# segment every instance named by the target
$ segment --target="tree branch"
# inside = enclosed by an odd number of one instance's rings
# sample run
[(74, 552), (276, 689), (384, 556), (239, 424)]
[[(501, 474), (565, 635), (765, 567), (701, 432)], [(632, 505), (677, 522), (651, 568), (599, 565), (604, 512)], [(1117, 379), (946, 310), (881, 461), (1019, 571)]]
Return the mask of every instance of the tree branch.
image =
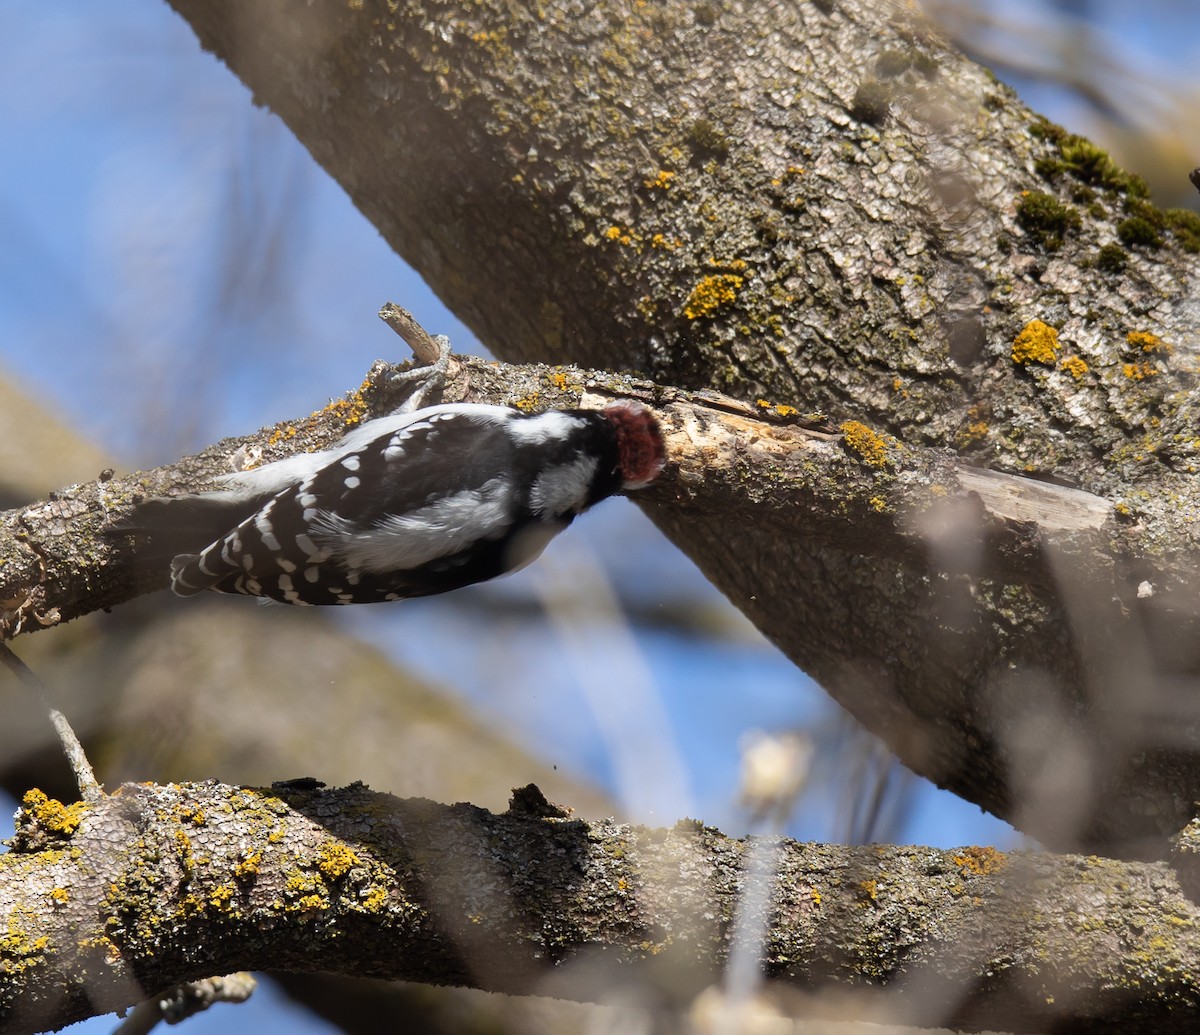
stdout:
[[(789, 404), (893, 436), (920, 470), (947, 448), (968, 464), (1081, 491), (1059, 495), (1086, 526), (1060, 550), (988, 553), (993, 530), (962, 511), (936, 518), (950, 530), (919, 552), (856, 550), (892, 497), (884, 490), (851, 499), (842, 530), (810, 528), (802, 546), (740, 509), (657, 509), (654, 520), (764, 632), (915, 769), (1055, 845), (1137, 854), (1158, 852), (1200, 799), (1200, 744), (1192, 688), (1200, 675), (1200, 588), (1191, 558), (1200, 555), (1197, 355), (1195, 213), (1156, 210), (1139, 179), (1118, 169), (1099, 148), (1041, 119), (904, 5), (851, 0), (831, 4), (592, 4), (584, 15), (564, 0), (517, 9), (505, 3), (292, 4), (173, 1), (198, 34), (297, 135), (391, 243), (499, 356), (649, 370), (658, 382)], [(876, 458), (895, 454), (861, 433), (857, 442)], [(908, 459), (879, 469), (908, 477)]]
[[(1044, 802), (1036, 787), (1020, 796), (1008, 785), (1007, 758), (976, 751), (999, 732), (1014, 737), (1046, 709), (1004, 699), (1009, 688), (989, 675), (997, 659), (1078, 683), (1080, 658), (1112, 658), (1156, 615), (1179, 622), (1170, 602), (1199, 583), (1196, 553), (1156, 557), (1156, 542), (1136, 523), (1123, 523), (1107, 501), (1079, 490), (968, 466), (943, 451), (906, 444), (852, 420), (836, 431), (800, 426), (792, 408), (742, 402), (710, 392), (691, 393), (621, 376), (566, 367), (507, 366), (460, 358), (446, 399), (508, 403), (527, 409), (602, 405), (615, 396), (638, 397), (656, 409), (668, 440), (670, 466), (657, 484), (637, 497), (667, 534), (703, 539), (733, 531), (750, 555), (785, 544), (797, 558), (819, 558), (836, 568), (813, 582), (806, 566), (730, 571), (732, 556), (722, 543), (700, 555), (701, 567), (720, 585), (738, 585), (746, 613), (800, 664), (859, 693), (842, 700), (867, 715), (871, 727), (913, 731), (938, 701), (873, 696), (881, 680), (891, 685), (898, 672), (873, 666), (869, 660), (887, 647), (877, 636), (885, 624), (869, 599), (841, 599), (856, 641), (813, 644), (818, 611), (830, 608), (829, 578), (902, 578), (909, 605), (887, 616), (888, 639), (906, 633), (908, 668), (967, 664), (991, 688), (987, 711), (976, 715), (960, 740), (908, 739), (905, 757), (922, 771), (951, 776), (954, 789), (1061, 842), (1066, 835), (1145, 829), (1147, 814), (1165, 836), (1185, 824), (1178, 780), (1195, 780), (1200, 799), (1200, 768), (1181, 770), (1177, 756), (1141, 755), (1141, 772), (1112, 767), (1069, 803), (1075, 825), (1053, 833), (1063, 818), (1060, 801)], [(145, 495), (196, 489), (251, 458), (256, 464), (329, 444), (352, 423), (389, 412), (398, 401), (383, 364), (377, 364), (359, 389), (307, 418), (222, 443), (156, 471), (66, 488), (52, 500), (0, 516), (0, 555), (14, 559), (0, 567), (0, 599), (23, 602), (10, 611), (10, 629), (20, 631), (116, 604), (166, 584), (165, 564), (147, 568), (130, 541), (100, 536), (100, 527)], [(1097, 749), (1149, 734), (1131, 718), (1131, 701), (1101, 700), (1089, 733)], [(1159, 794), (1145, 767), (1171, 765), (1170, 814), (1146, 809)], [(1127, 679), (1136, 655), (1112, 660), (1108, 677)], [(964, 602), (989, 609), (993, 623), (962, 618)], [(850, 680), (841, 671), (849, 648), (859, 665)], [(1125, 850), (1162, 851), (1161, 843), (1126, 843)], [(1105, 807), (1093, 817), (1086, 810), (1101, 801)], [(939, 573), (932, 588), (924, 571)]]
[[(732, 918), (745, 891), (746, 845), (689, 820), (663, 831), (530, 813), (515, 804), (502, 816), (468, 806), (394, 799), (357, 785), (338, 790), (258, 790), (209, 783), (164, 786), (128, 785), (102, 802), (64, 807), (33, 792), (26, 797), (12, 851), (0, 859), (0, 910), (11, 919), (0, 952), (0, 1025), (12, 1032), (40, 1030), (132, 1004), (173, 985), (241, 967), (387, 977), (601, 1001), (606, 988), (644, 982), (682, 1006), (715, 979), (737, 948)], [(1044, 1029), (1189, 1032), (1198, 990), (1190, 977), (1200, 966), (1200, 915), (1164, 864), (1124, 864), (1092, 858), (998, 853), (990, 849), (852, 848), (782, 842), (768, 896), (766, 944), (751, 948), (774, 979), (807, 992), (846, 993), (812, 1003), (844, 1017), (886, 1008), (891, 1021), (1028, 1032)]]

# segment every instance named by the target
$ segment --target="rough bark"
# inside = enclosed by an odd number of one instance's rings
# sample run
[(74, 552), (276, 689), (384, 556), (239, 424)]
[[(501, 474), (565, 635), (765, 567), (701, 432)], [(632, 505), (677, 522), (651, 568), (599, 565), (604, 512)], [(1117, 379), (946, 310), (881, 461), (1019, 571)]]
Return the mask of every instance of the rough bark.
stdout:
[[(691, 820), (658, 830), (571, 819), (527, 789), (502, 816), (470, 806), (394, 799), (357, 785), (340, 790), (261, 790), (210, 783), (166, 786), (129, 785), (97, 804), (65, 806), (33, 791), (27, 796), (12, 851), (0, 858), (0, 911), (10, 919), (0, 949), (0, 1027), (29, 1032), (130, 1005), (173, 984), (248, 966), (396, 978), (603, 1001), (607, 989), (645, 982), (682, 1006), (714, 979), (735, 951), (755, 951), (766, 971), (786, 987), (827, 993), (812, 1008), (846, 1017), (886, 1010), (890, 1020), (975, 1029), (1180, 1032), (1192, 1030), (1200, 962), (1200, 916), (1166, 865), (963, 849), (833, 846), (734, 841)], [(765, 942), (740, 946), (734, 916), (754, 879), (766, 879)], [(754, 877), (765, 858), (777, 864), (773, 877)]]
[(1034, 589), (1019, 570), (984, 565), (973, 543), (983, 533), (961, 520), (920, 556), (817, 539), (788, 540), (739, 511), (652, 507), (654, 519), (773, 640), (918, 770), (1054, 844), (1146, 853), (1186, 820), (1200, 789), (1192, 689), (1197, 665), (1195, 424), (1196, 259), (1200, 230), (1194, 213), (1160, 212), (1100, 150), (1037, 118), (985, 70), (967, 61), (906, 7), (874, 3), (481, 3), (231, 4), (175, 0), (200, 37), (286, 122), (383, 234), (499, 356), (647, 370), (658, 383), (769, 399), (877, 428), (909, 450), (948, 448), (978, 467), (1076, 487), (1106, 502), (1108, 549), (1092, 557), (1046, 555), (1049, 585)]

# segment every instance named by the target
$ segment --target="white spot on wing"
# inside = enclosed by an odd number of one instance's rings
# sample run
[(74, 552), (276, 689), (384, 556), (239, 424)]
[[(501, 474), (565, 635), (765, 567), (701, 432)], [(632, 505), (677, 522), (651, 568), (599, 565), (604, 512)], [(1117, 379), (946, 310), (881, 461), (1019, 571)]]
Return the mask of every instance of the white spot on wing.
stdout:
[(355, 489), (361, 484), (361, 480), (356, 476), (349, 476), (345, 478), (344, 483), (345, 487), (349, 490)]
[(274, 552), (280, 552), (280, 543), (274, 533), (273, 527), (269, 518), (269, 513), (273, 506), (273, 502), (256, 515), (254, 520), (255, 526), (260, 534), (263, 546), (268, 550)]

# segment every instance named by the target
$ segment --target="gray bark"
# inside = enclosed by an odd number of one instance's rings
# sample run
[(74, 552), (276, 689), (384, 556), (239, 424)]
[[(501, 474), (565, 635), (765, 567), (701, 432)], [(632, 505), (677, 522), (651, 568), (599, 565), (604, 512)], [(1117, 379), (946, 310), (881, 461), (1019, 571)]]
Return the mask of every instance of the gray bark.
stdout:
[[(1197, 223), (1156, 210), (1102, 152), (1038, 119), (999, 83), (903, 10), (876, 4), (537, 4), (196, 4), (179, 2), (198, 34), (283, 119), (384, 234), (498, 355), (647, 370), (661, 386), (720, 389), (849, 423), (874, 490), (846, 499), (838, 484), (815, 486), (815, 510), (841, 514), (841, 532), (818, 524), (795, 535), (745, 515), (773, 482), (749, 478), (739, 505), (721, 506), (701, 488), (646, 505), (654, 519), (764, 632), (915, 769), (1056, 846), (1155, 855), (1200, 798), (1193, 685), (1197, 663), (1194, 396)], [(1018, 517), (977, 505), (978, 486), (1002, 484), (985, 472), (943, 486), (925, 472), (948, 465), (1010, 475), (1013, 494), (1036, 498), (1045, 483), (1080, 489), (1081, 525), (1065, 532), (1026, 507)], [(949, 492), (939, 507), (888, 508), (916, 480)], [(105, 605), (136, 589), (113, 574)], [(62, 506), (25, 517), (26, 524), (59, 520)], [(997, 531), (1021, 547), (991, 550)], [(27, 617), (55, 617), (32, 601)]]
[(826, 991), (806, 1004), (809, 1013), (977, 1029), (1182, 1032), (1194, 1030), (1200, 917), (1166, 865), (964, 849), (778, 844), (761, 909), (765, 941), (740, 945), (734, 915), (745, 904), (753, 852), (771, 852), (766, 841), (738, 842), (690, 820), (661, 831), (564, 817), (526, 792), (501, 816), (470, 806), (388, 798), (357, 785), (339, 790), (257, 790), (212, 783), (164, 786), (132, 785), (90, 807), (27, 796), (12, 851), (0, 858), (0, 909), (9, 920), (0, 953), (0, 1029), (31, 1032), (128, 1006), (178, 983), (246, 966), (406, 979), (595, 1001), (644, 985), (661, 1005), (684, 1008), (739, 951), (751, 951), (782, 988)]

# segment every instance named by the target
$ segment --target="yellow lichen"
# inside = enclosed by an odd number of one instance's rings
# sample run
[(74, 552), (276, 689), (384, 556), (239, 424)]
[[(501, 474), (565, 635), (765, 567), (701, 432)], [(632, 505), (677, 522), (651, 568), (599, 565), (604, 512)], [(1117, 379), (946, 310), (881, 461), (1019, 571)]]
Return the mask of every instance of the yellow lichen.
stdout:
[(858, 421), (847, 421), (840, 425), (845, 443), (859, 455), (863, 461), (872, 466), (884, 467), (888, 461), (887, 440), (882, 436)]
[(1012, 343), (1012, 360), (1019, 364), (1039, 363), (1047, 365), (1054, 365), (1057, 351), (1061, 348), (1056, 329), (1038, 319), (1029, 321)]
[(605, 236), (609, 239), (623, 245), (628, 246), (634, 244), (634, 237), (631, 231), (623, 229), (616, 225), (612, 225), (605, 232)]
[(785, 404), (773, 404), (764, 399), (760, 399), (755, 403), (759, 409), (766, 411), (771, 411), (775, 415), (781, 418), (788, 419), (798, 416), (799, 412), (796, 408)]
[(50, 891), (49, 896), (53, 904), (57, 907), (64, 907), (69, 901), (69, 893), (65, 888), (59, 887), (55, 887)]
[(86, 807), (83, 802), (76, 802), (69, 806), (49, 797), (39, 789), (34, 788), (26, 792), (22, 800), (23, 810), (45, 831), (68, 838), (78, 827)]
[(887, 507), (887, 502), (884, 497), (876, 496), (872, 496), (869, 501), (870, 505), (878, 512), (882, 513), (886, 511)]
[(876, 880), (861, 880), (856, 886), (860, 900), (864, 903), (877, 901), (878, 886)]
[(657, 189), (666, 190), (670, 187), (672, 182), (676, 175), (673, 171), (665, 170), (659, 170), (655, 177), (643, 181), (644, 185), (647, 189)]
[(268, 445), (273, 446), (278, 444), (283, 441), (289, 440), (295, 437), (297, 433), (297, 429), (292, 425), (288, 425), (283, 428), (276, 428), (268, 438)]
[(233, 907), (233, 900), (235, 892), (232, 886), (227, 884), (223, 884), (214, 889), (209, 898), (209, 904), (216, 909), (223, 911), (230, 911)]
[(744, 284), (744, 278), (735, 274), (714, 274), (702, 278), (693, 288), (684, 307), (683, 314), (690, 321), (710, 316), (735, 302), (739, 291)]
[(1161, 353), (1167, 355), (1173, 354), (1174, 347), (1151, 332), (1137, 331), (1132, 331), (1127, 334), (1127, 341), (1129, 345), (1146, 353)]
[(340, 418), (345, 426), (353, 426), (361, 422), (368, 411), (368, 407), (365, 394), (371, 385), (370, 378), (366, 378), (358, 389), (351, 393), (346, 398), (332, 401), (320, 411), (316, 411), (312, 416), (317, 419), (327, 414)]
[(820, 892), (817, 888), (810, 888), (810, 895), (813, 905), (820, 906), (822, 902), (822, 896)]
[(1141, 381), (1156, 376), (1159, 372), (1151, 363), (1127, 363), (1122, 365), (1122, 373), (1127, 378), (1136, 381)]
[(532, 392), (514, 401), (513, 405), (524, 412), (531, 412), (536, 409), (539, 402), (540, 396), (538, 392)]
[(374, 885), (365, 891), (362, 895), (361, 905), (363, 909), (369, 912), (376, 912), (382, 908), (386, 903), (388, 899), (388, 894), (386, 888), (378, 885)]
[(185, 808), (180, 810), (179, 815), (179, 819), (183, 822), (189, 822), (195, 826), (200, 827), (204, 826), (207, 822), (207, 818), (204, 812), (200, 807), (194, 808)]
[(175, 830), (174, 837), (177, 857), (182, 871), (185, 878), (190, 878), (194, 872), (196, 862), (194, 857), (190, 839), (183, 830)]
[(1089, 369), (1088, 364), (1081, 358), (1077, 356), (1069, 356), (1063, 358), (1061, 362), (1062, 368), (1072, 375), (1076, 380), (1080, 379)]
[(245, 854), (243, 858), (235, 865), (233, 872), (235, 879), (246, 880), (254, 876), (258, 873), (263, 857), (261, 851), (252, 851)]
[(989, 424), (985, 421), (980, 420), (969, 423), (965, 429), (960, 434), (958, 440), (960, 447), (965, 447), (973, 444), (986, 438), (989, 428)]
[(361, 865), (361, 861), (355, 852), (346, 845), (333, 841), (328, 841), (321, 848), (317, 862), (317, 868), (326, 878), (336, 880), (346, 875), (353, 867)]
[(22, 920), (30, 921), (34, 918), (31, 912), (18, 906), (10, 912), (4, 932), (0, 934), (0, 973), (14, 974), (22, 972), (35, 964), (45, 953), (50, 944), (48, 936), (43, 935), (32, 939), (27, 930), (22, 924)]

